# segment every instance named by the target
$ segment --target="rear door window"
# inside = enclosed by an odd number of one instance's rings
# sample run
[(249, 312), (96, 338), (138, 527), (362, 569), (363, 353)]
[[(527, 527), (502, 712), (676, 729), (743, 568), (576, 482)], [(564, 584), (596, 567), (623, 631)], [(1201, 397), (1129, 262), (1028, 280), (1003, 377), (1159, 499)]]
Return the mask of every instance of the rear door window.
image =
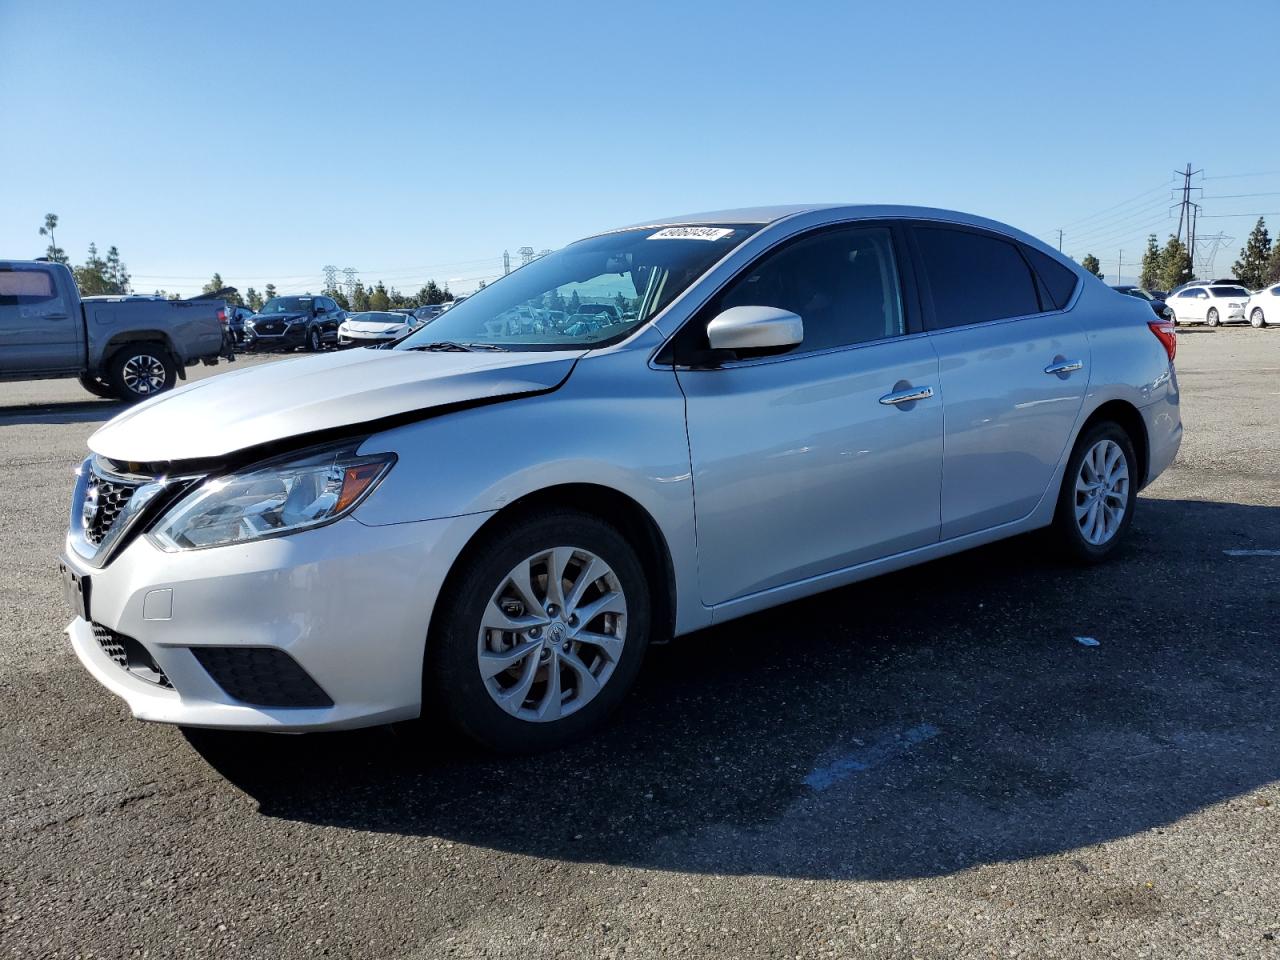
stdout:
[(935, 330), (1035, 314), (1043, 311), (1032, 270), (1013, 242), (979, 232), (919, 225), (914, 231), (933, 306), (931, 325)]
[(10, 269), (0, 269), (0, 305), (8, 306), (36, 304), (57, 299), (58, 295), (53, 276), (49, 271), (37, 268), (16, 270)]
[[(1046, 308), (1055, 307), (1063, 310), (1071, 300), (1079, 281), (1077, 274), (1069, 268), (1052, 257), (1032, 247), (1019, 245), (1020, 249), (1029, 262), (1042, 283), (1042, 294), (1047, 294)], [(1133, 297), (1146, 299), (1140, 290), (1130, 288), (1122, 291)]]

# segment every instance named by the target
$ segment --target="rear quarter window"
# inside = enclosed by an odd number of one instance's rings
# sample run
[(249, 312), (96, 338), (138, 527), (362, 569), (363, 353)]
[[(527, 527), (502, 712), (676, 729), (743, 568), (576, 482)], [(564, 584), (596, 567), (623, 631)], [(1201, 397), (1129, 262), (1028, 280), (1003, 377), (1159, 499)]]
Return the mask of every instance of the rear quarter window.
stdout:
[[(1065, 308), (1073, 296), (1079, 281), (1078, 275), (1072, 270), (1052, 257), (1034, 248), (1023, 245), (1021, 249), (1040, 279), (1052, 305), (1060, 309)], [(1131, 288), (1121, 291), (1136, 298), (1145, 299), (1140, 291)]]

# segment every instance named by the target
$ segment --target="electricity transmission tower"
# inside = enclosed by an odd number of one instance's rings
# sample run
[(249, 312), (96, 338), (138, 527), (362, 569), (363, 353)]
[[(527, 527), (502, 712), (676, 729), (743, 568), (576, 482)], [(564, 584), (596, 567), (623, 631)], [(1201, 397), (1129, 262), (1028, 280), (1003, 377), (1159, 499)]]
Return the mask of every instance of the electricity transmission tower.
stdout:
[(517, 251), (521, 257), (521, 266), (529, 264), (535, 257), (535, 250), (530, 246), (523, 246)]
[(344, 284), (346, 291), (346, 295), (349, 301), (354, 297), (354, 293), (356, 281), (357, 271), (355, 268), (347, 267), (342, 270), (345, 279)]
[(1191, 178), (1196, 175), (1202, 174), (1203, 170), (1192, 171), (1191, 163), (1187, 163), (1185, 171), (1174, 171), (1175, 175), (1183, 177), (1184, 181), (1181, 191), (1181, 198), (1177, 205), (1180, 209), (1177, 237), (1187, 245), (1193, 266), (1196, 262), (1195, 251), (1195, 220), (1200, 206), (1191, 200), (1191, 191), (1203, 189), (1191, 186)]
[(323, 267), (324, 283), (324, 288), (325, 292), (331, 292), (337, 289), (336, 283), (337, 267), (333, 265), (326, 265)]
[(1194, 237), (1198, 257), (1192, 261), (1197, 276), (1208, 278), (1212, 278), (1216, 271), (1216, 256), (1224, 247), (1235, 239), (1220, 231), (1216, 235)]

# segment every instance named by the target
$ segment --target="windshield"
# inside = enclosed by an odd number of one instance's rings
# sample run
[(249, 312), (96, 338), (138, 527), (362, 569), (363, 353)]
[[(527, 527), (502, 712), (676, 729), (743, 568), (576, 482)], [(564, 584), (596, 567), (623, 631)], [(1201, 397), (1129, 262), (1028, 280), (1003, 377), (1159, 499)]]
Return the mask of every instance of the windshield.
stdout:
[(652, 318), (716, 262), (758, 228), (741, 224), (625, 230), (584, 240), (537, 259), (456, 304), (429, 325), (398, 344), (395, 349), (423, 348), (444, 341), (463, 346), (485, 346), (513, 350), (552, 350), (599, 346), (618, 341)]
[(362, 312), (349, 315), (347, 319), (351, 322), (387, 323), (400, 324), (409, 322), (411, 317), (403, 314), (387, 312)]
[(276, 297), (267, 301), (259, 312), (261, 314), (297, 313), (304, 313), (309, 312), (313, 297)]

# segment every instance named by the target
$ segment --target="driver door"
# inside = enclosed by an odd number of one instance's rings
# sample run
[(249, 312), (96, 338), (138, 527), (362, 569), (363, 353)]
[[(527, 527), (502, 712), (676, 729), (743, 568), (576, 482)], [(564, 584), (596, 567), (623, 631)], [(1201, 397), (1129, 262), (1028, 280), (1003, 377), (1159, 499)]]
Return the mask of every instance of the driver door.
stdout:
[[(729, 361), (709, 369), (676, 369), (686, 400), (686, 418), (693, 473), (700, 584), (703, 603), (715, 605), (936, 542), (939, 536), (943, 446), (943, 420), (937, 358), (929, 337), (920, 332), (899, 275), (900, 243), (892, 227), (857, 225), (828, 229), (794, 239), (746, 269), (691, 322), (704, 347), (706, 322), (733, 306), (773, 306), (799, 314), (804, 325), (804, 341), (784, 354)], [(929, 393), (923, 400), (895, 400), (915, 392)]]

